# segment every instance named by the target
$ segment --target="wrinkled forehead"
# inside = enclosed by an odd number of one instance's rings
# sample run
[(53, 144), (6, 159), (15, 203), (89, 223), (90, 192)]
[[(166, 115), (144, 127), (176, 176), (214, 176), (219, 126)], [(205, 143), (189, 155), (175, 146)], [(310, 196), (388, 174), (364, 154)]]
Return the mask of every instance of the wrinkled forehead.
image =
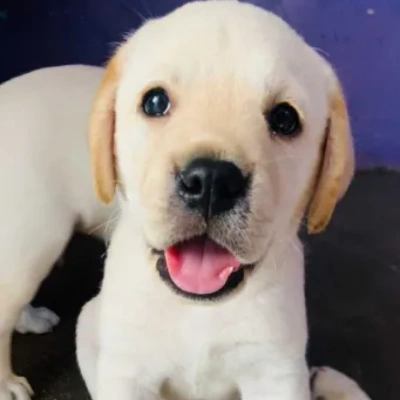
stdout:
[(287, 98), (294, 98), (305, 107), (311, 96), (316, 103), (323, 102), (325, 94), (320, 60), (309, 46), (285, 23), (281, 19), (270, 13), (250, 5), (233, 2), (227, 8), (225, 2), (196, 3), (182, 8), (165, 17), (147, 22), (128, 42), (129, 51), (125, 66), (124, 79), (129, 80), (129, 86), (133, 89), (142, 90), (154, 84), (178, 85), (187, 88), (196, 88), (223, 85), (227, 88), (234, 86), (254, 97), (261, 99), (267, 96)]

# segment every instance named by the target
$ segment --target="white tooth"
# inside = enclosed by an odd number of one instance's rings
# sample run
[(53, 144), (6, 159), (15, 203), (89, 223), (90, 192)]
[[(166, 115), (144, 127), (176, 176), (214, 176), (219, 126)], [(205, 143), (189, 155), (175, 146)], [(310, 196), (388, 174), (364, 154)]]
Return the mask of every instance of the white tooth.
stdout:
[(231, 267), (228, 267), (221, 272), (219, 276), (220, 276), (221, 279), (226, 279), (230, 274), (234, 271), (234, 267), (233, 266), (229, 266)]

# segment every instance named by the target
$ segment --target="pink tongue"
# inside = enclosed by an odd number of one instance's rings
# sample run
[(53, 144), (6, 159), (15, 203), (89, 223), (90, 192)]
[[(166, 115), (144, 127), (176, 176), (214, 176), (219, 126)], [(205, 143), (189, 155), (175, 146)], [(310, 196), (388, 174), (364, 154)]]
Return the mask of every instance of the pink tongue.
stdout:
[(240, 263), (229, 251), (223, 248), (211, 240), (203, 237), (204, 238), (197, 238), (169, 248), (165, 252), (167, 268), (172, 281), (183, 291), (194, 294), (211, 294), (221, 289), (225, 284), (231, 274), (239, 269)]

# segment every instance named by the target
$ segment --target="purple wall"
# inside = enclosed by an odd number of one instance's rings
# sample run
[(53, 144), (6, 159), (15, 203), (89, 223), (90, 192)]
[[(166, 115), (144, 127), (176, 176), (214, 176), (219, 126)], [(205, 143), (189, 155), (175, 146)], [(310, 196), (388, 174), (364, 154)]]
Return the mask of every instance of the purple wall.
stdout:
[[(342, 80), (348, 97), (359, 167), (387, 165), (400, 168), (400, 0), (252, 0), (252, 2), (276, 12), (297, 29), (311, 45), (320, 50), (335, 66)], [(160, 15), (183, 3), (184, 0), (52, 0), (0, 0), (0, 82), (13, 76), (39, 67), (77, 62), (95, 64), (103, 63), (110, 51), (110, 44), (119, 40), (124, 32), (134, 29), (140, 24), (141, 15), (145, 17)]]
[(359, 166), (386, 165), (400, 168), (400, 0), (257, 0), (256, 3), (277, 12), (303, 35), (310, 44), (321, 51), (335, 66), (343, 83), (348, 98)]

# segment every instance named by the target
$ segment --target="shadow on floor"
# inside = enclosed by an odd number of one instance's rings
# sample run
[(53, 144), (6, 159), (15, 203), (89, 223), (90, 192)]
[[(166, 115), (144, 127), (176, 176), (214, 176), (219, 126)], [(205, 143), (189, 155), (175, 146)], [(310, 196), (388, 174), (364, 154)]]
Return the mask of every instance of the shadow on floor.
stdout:
[[(331, 365), (356, 379), (368, 392), (373, 400), (398, 400), (400, 396), (400, 174), (386, 171), (359, 172), (345, 199), (338, 208), (334, 218), (326, 233), (318, 236), (304, 238), (305, 242), (307, 265), (307, 292), (310, 332), (309, 359), (313, 365)], [(56, 269), (44, 284), (36, 300), (36, 304), (44, 305), (56, 311), (62, 318), (62, 324), (51, 334), (40, 336), (16, 335), (14, 346), (16, 371), (28, 377), (36, 392), (36, 399), (45, 400), (89, 400), (77, 369), (74, 352), (74, 328), (76, 316), (82, 304), (98, 291), (101, 278), (101, 262), (104, 252), (102, 245), (92, 239), (82, 236), (75, 236), (67, 250), (64, 267)]]

